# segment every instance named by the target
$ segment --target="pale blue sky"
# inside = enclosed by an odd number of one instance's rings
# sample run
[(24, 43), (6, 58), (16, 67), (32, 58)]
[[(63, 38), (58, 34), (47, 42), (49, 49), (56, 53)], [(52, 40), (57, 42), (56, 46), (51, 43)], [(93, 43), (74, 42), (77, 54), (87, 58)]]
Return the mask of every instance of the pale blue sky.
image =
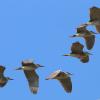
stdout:
[[(62, 55), (65, 53), (69, 53), (71, 44), (76, 41), (79, 41), (84, 44), (84, 40), (79, 38), (70, 39), (69, 36), (75, 33), (77, 27), (82, 23), (86, 23), (89, 19), (89, 8), (93, 6), (95, 6), (100, 7), (100, 1), (98, 0), (42, 0), (1, 0), (0, 3), (0, 64), (6, 66), (7, 69), (5, 73), (6, 76), (9, 76), (15, 79), (14, 81), (10, 81), (5, 87), (0, 89), (0, 97), (4, 100), (40, 100), (58, 100), (56, 99), (61, 100), (59, 99), (66, 100), (96, 100), (100, 99), (100, 58), (99, 49), (100, 37), (98, 34), (94, 48), (90, 51), (94, 55), (90, 56), (90, 62), (85, 64), (82, 63), (77, 59), (69, 57), (63, 57)], [(37, 72), (40, 76), (40, 86), (39, 91), (37, 95), (33, 95), (30, 91), (25, 77), (23, 72), (13, 70), (18, 66), (21, 66), (21, 61), (25, 59), (32, 59), (37, 63), (39, 63), (45, 66), (45, 68), (38, 69)], [(73, 90), (71, 94), (69, 94), (65, 93), (65, 92), (61, 86), (58, 81), (45, 81), (45, 77), (49, 75), (52, 72), (58, 69), (61, 66), (62, 71), (68, 71), (74, 74), (72, 77), (73, 86)], [(89, 28), (94, 31), (96, 30), (92, 27)], [(85, 50), (87, 50), (86, 47)]]

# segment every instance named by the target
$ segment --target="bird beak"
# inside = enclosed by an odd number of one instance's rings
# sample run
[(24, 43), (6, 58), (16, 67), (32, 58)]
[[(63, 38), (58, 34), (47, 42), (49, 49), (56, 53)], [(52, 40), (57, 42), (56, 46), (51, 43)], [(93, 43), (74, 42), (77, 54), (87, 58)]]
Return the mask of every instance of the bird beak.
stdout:
[(15, 70), (22, 70), (22, 67), (18, 67), (20, 68), (16, 68)]
[(11, 79), (8, 80), (15, 80), (13, 79), (9, 78)]
[(39, 64), (37, 64), (37, 66), (41, 67), (45, 67)]
[(53, 79), (49, 77), (44, 80), (48, 80)]
[(69, 56), (69, 54), (65, 54), (62, 56)]
[(8, 77), (8, 80), (15, 80), (13, 79)]
[(71, 35), (73, 36), (68, 36), (71, 38), (76, 37), (76, 35)]
[(94, 54), (88, 53), (89, 55), (93, 55)]
[(87, 22), (86, 25), (91, 25), (92, 23), (91, 22)]
[(49, 80), (49, 78), (47, 78), (44, 80)]
[(40, 67), (45, 67), (41, 65), (40, 65)]

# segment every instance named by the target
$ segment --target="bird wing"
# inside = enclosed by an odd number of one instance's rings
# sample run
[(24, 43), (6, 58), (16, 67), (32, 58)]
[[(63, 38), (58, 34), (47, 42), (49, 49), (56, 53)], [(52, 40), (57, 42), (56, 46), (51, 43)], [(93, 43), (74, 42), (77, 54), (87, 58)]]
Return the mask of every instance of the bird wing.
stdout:
[(56, 71), (50, 74), (50, 76), (45, 79), (52, 79), (56, 77), (61, 71), (59, 70)]
[(84, 46), (78, 42), (76, 42), (72, 44), (71, 49), (72, 53), (82, 53), (83, 51)]
[(85, 24), (80, 26), (77, 28), (77, 33), (83, 34), (84, 32), (85, 34), (86, 29), (86, 25)]
[(91, 32), (87, 32), (89, 33), (85, 33), (90, 36), (84, 37), (86, 44), (88, 50), (92, 49), (94, 45), (95, 41), (95, 35), (91, 35)]
[(0, 87), (4, 87), (7, 83), (7, 81), (3, 82), (0, 82)]
[(31, 92), (33, 92), (35, 95), (37, 93), (39, 86), (39, 77), (35, 71), (36, 70), (28, 71), (24, 70), (25, 75), (28, 81)]
[(95, 7), (91, 7), (93, 8), (90, 8), (90, 18), (91, 22), (93, 20), (100, 20), (100, 8)]
[(87, 55), (85, 56), (83, 56), (85, 57), (81, 59), (81, 62), (86, 63), (89, 61), (89, 56)]
[(96, 25), (96, 29), (100, 34), (100, 25)]
[(59, 80), (65, 91), (71, 93), (72, 89), (72, 84), (71, 79), (72, 78), (68, 77), (64, 79), (61, 79)]
[(5, 67), (1, 66), (0, 67), (0, 72), (2, 75), (5, 69)]

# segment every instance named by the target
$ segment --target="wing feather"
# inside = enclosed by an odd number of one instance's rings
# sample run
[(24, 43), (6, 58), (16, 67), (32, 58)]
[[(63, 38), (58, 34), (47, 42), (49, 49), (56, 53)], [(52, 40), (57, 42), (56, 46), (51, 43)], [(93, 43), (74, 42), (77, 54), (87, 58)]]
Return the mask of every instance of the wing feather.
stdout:
[(95, 7), (91, 7), (93, 8), (90, 8), (90, 21), (95, 20), (100, 20), (100, 8)]
[(71, 49), (72, 53), (83, 53), (83, 50), (84, 46), (78, 42), (74, 42), (76, 43), (73, 43)]
[(35, 94), (37, 93), (39, 86), (39, 77), (35, 71), (36, 70), (28, 71), (24, 70), (25, 75), (28, 81), (31, 92)]
[(91, 35), (91, 33), (89, 33), (87, 34), (91, 36), (85, 37), (84, 37), (86, 44), (88, 50), (92, 49), (94, 45), (95, 41), (95, 35)]
[(61, 84), (66, 92), (71, 93), (72, 91), (72, 85), (71, 78), (69, 77), (65, 79), (61, 79), (59, 80)]

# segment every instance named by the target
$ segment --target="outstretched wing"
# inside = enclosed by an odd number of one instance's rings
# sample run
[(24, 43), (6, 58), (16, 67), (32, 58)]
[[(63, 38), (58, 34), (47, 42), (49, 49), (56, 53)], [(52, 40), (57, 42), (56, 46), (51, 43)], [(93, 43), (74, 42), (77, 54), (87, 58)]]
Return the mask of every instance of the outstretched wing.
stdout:
[(78, 42), (76, 42), (72, 44), (71, 49), (72, 53), (83, 53), (83, 50), (84, 46)]
[(71, 93), (72, 89), (72, 85), (71, 78), (69, 77), (65, 79), (61, 79), (59, 80), (61, 84), (66, 92)]
[[(100, 8), (95, 7), (91, 7), (93, 8), (90, 8), (90, 21), (100, 20)], [(96, 25), (96, 29), (100, 34), (100, 25)]]
[(35, 71), (36, 70), (28, 71), (24, 70), (25, 75), (28, 81), (31, 92), (35, 94), (37, 93), (39, 86), (39, 77)]
[(89, 36), (85, 37), (84, 38), (86, 42), (87, 49), (89, 50), (93, 48), (95, 41), (95, 35), (92, 34), (91, 36), (91, 32), (87, 32), (89, 33), (85, 33)]
[(0, 67), (0, 74), (3, 74), (5, 69), (5, 67), (1, 66)]
[(81, 33), (79, 34), (83, 33), (81, 34), (85, 33), (86, 29), (86, 25), (85, 24), (80, 26), (77, 28), (77, 33)]
[(45, 79), (47, 80), (52, 79), (56, 77), (61, 71), (59, 70), (56, 71), (50, 74), (50, 76)]
[(96, 29), (100, 34), (100, 25), (96, 25)]
[(96, 20), (100, 20), (100, 8), (95, 7), (91, 7), (93, 8), (90, 8), (90, 21)]

